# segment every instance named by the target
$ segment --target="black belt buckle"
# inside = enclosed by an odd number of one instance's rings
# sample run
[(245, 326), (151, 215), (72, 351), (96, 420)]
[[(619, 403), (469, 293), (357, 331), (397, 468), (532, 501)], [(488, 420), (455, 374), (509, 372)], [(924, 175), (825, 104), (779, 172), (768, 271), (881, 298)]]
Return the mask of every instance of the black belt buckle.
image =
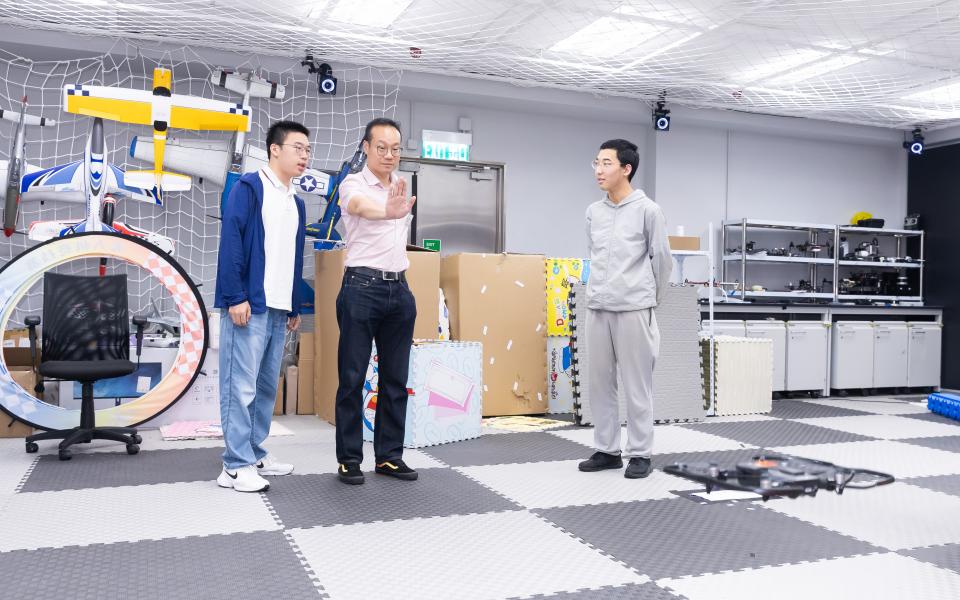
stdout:
[(400, 273), (394, 272), (381, 271), (381, 276), (383, 280), (388, 281), (399, 281), (400, 277)]

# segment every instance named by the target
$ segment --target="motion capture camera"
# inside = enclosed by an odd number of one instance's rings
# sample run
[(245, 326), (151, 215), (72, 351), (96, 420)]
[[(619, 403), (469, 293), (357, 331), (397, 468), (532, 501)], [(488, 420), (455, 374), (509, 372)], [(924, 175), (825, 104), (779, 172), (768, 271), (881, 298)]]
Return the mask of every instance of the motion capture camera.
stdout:
[(903, 142), (903, 147), (915, 155), (921, 155), (924, 149), (924, 137), (920, 128), (917, 128), (912, 131), (912, 140)]
[(658, 101), (656, 107), (653, 111), (652, 116), (653, 123), (655, 131), (669, 131), (671, 120), (669, 116), (670, 110), (665, 108), (665, 101)]
[(322, 63), (318, 64), (315, 60), (313, 55), (308, 53), (303, 61), (301, 61), (301, 66), (306, 66), (308, 69), (308, 73), (316, 75), (318, 89), (321, 94), (336, 95), (337, 89), (337, 78), (333, 76), (332, 67), (327, 63)]

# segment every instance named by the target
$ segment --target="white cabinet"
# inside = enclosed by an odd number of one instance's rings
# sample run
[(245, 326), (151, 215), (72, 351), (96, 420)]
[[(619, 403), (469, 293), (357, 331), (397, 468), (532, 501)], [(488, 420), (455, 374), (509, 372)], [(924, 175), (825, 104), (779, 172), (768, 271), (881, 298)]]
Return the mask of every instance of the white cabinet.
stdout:
[(908, 369), (907, 360), (908, 331), (906, 322), (874, 322), (873, 387), (880, 388), (903, 387), (907, 386), (907, 373)]
[(940, 387), (941, 363), (942, 325), (938, 323), (926, 322), (914, 322), (908, 324), (907, 381), (908, 387)]
[(827, 369), (826, 358), (828, 346), (827, 327), (824, 323), (807, 321), (787, 321), (786, 326), (787, 335), (786, 354), (786, 391), (823, 391), (827, 384)]
[(832, 337), (831, 374), (831, 387), (836, 389), (869, 388), (873, 387), (874, 361), (874, 327), (871, 322), (861, 321), (839, 321), (834, 324)]
[(746, 337), (753, 338), (770, 339), (773, 343), (772, 386), (774, 392), (786, 390), (786, 327), (784, 321), (772, 320), (747, 320), (746, 324)]
[[(714, 335), (721, 335), (741, 337), (746, 337), (746, 329), (744, 320), (713, 320), (713, 329)], [(707, 336), (710, 332), (710, 320), (703, 320), (701, 324), (701, 336)]]

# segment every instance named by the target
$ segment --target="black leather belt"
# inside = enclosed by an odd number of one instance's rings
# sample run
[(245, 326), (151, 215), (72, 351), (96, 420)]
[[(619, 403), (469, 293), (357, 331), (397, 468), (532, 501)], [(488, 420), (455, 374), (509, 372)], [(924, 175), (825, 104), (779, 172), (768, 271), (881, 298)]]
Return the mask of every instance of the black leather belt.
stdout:
[(365, 267), (347, 267), (345, 272), (354, 273), (381, 279), (388, 281), (405, 281), (405, 271), (395, 272), (386, 271)]

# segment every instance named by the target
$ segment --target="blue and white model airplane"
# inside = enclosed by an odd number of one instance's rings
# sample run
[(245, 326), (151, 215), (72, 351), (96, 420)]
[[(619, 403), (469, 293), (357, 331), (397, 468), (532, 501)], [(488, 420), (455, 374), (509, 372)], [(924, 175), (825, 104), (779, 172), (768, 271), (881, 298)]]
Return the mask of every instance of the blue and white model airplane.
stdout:
[(115, 232), (140, 238), (152, 243), (168, 253), (174, 252), (173, 240), (165, 236), (127, 225), (113, 219), (116, 197), (123, 197), (162, 206), (162, 192), (156, 187), (150, 190), (124, 185), (124, 170), (107, 163), (102, 119), (94, 118), (83, 159), (66, 164), (37, 171), (23, 177), (22, 189), (24, 198), (69, 199), (84, 198), (87, 206), (86, 220), (80, 222), (38, 221), (30, 225), (28, 236), (31, 240), (42, 241), (75, 233), (95, 231), (106, 232)]

